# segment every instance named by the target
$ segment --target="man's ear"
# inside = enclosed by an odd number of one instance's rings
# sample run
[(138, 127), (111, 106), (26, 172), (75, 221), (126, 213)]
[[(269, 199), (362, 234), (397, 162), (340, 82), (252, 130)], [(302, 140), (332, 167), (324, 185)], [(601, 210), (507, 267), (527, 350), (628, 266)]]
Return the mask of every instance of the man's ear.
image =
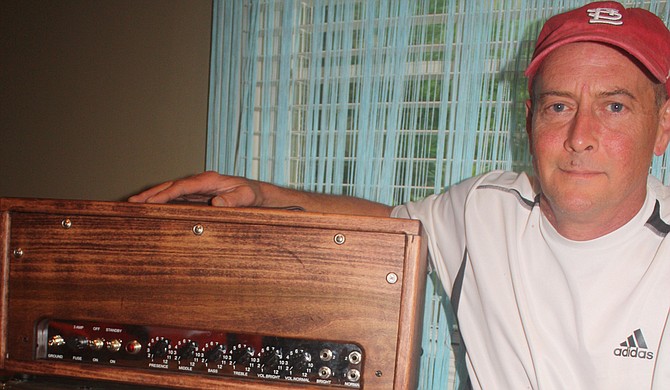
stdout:
[(526, 117), (526, 132), (528, 136), (529, 144), (529, 149), (532, 156), (534, 153), (532, 145), (532, 114), (533, 112), (532, 101), (531, 99), (527, 99), (525, 103)]
[(655, 155), (659, 156), (664, 154), (670, 141), (670, 99), (668, 99), (662, 106), (659, 112), (659, 120), (657, 133), (655, 145), (654, 150)]

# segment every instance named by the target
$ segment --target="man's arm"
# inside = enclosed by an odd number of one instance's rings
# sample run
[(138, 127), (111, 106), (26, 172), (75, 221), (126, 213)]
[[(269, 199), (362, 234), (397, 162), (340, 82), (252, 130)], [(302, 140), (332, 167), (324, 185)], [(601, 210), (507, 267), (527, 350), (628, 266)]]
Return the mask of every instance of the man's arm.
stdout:
[(230, 207), (275, 207), (279, 208), (297, 206), (307, 211), (318, 212), (389, 217), (392, 207), (358, 198), (352, 197), (321, 194), (290, 189), (263, 182), (248, 179), (240, 177), (222, 175), (211, 171), (181, 179), (162, 183), (129, 198), (129, 202), (142, 203), (165, 203), (176, 200), (196, 202), (208, 202), (215, 206)]

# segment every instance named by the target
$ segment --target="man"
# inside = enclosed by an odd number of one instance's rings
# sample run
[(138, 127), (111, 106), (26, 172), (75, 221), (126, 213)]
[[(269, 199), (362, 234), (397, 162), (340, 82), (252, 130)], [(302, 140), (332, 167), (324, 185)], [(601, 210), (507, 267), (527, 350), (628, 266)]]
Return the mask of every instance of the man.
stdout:
[(165, 202), (173, 199), (208, 200), (216, 206), (303, 206), (306, 210), (399, 217), (420, 219), (426, 229), (432, 262), (447, 290), (452, 293), (467, 354), (467, 364), (473, 387), (489, 389), (617, 389), (670, 388), (670, 239), (670, 189), (647, 175), (653, 154), (662, 155), (670, 140), (670, 33), (659, 18), (641, 9), (626, 9), (616, 2), (599, 2), (550, 18), (540, 34), (532, 61), (527, 70), (531, 99), (527, 102), (528, 130), (536, 177), (506, 172), (492, 172), (453, 186), (448, 192), (394, 208), (358, 199), (299, 192), (265, 183), (207, 173), (182, 180), (165, 183), (136, 196), (130, 201)]

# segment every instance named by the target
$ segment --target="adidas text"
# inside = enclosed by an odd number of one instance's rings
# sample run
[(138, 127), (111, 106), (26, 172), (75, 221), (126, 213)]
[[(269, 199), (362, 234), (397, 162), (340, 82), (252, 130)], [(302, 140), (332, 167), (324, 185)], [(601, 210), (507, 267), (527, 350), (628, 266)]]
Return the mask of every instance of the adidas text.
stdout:
[(615, 356), (626, 357), (638, 358), (643, 359), (654, 359), (654, 353), (650, 351), (642, 350), (637, 349), (639, 348), (615, 348), (613, 352)]

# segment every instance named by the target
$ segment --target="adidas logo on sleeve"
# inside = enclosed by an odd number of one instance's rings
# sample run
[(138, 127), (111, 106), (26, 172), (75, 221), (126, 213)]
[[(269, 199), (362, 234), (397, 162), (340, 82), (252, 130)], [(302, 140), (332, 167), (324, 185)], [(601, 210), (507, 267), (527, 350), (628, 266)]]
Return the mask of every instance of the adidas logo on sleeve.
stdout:
[(622, 357), (628, 357), (644, 359), (654, 359), (654, 351), (649, 351), (641, 329), (636, 329), (627, 339), (620, 343), (620, 347), (615, 348), (613, 352), (615, 356)]

